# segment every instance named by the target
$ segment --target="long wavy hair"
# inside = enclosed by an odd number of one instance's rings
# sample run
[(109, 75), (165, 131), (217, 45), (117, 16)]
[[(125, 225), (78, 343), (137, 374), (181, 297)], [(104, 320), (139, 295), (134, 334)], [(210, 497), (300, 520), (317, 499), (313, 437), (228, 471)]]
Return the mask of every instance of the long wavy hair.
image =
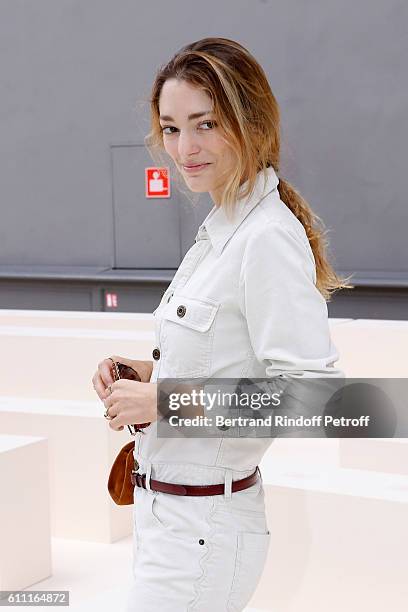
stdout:
[[(352, 277), (340, 278), (328, 261), (326, 233), (323, 222), (312, 210), (308, 203), (288, 181), (279, 176), (280, 146), (280, 114), (279, 107), (263, 69), (251, 54), (238, 42), (224, 38), (208, 37), (184, 46), (164, 65), (158, 70), (153, 84), (150, 99), (151, 129), (144, 142), (153, 158), (161, 161), (164, 149), (163, 138), (159, 118), (159, 100), (162, 87), (166, 80), (173, 78), (185, 81), (204, 90), (211, 98), (216, 121), (236, 157), (234, 170), (225, 184), (220, 203), (228, 217), (232, 216), (237, 197), (246, 198), (252, 194), (258, 174), (262, 170), (266, 182), (268, 167), (272, 166), (279, 178), (278, 190), (280, 198), (303, 225), (314, 256), (316, 267), (316, 286), (326, 301), (330, 301), (332, 294), (339, 289), (354, 288), (347, 281)], [(241, 188), (243, 182), (248, 184)]]

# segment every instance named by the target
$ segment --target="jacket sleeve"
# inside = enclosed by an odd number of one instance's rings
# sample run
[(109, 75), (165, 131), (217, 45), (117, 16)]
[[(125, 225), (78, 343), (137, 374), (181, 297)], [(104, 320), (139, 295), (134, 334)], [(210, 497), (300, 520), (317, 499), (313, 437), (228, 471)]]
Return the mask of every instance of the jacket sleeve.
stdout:
[[(243, 381), (247, 391), (252, 386), (253, 391), (274, 393), (281, 392), (285, 399), (281, 406), (287, 416), (309, 416), (317, 410), (319, 403), (322, 409), (325, 402), (339, 386), (339, 378), (344, 378), (343, 372), (333, 367), (338, 357), (338, 353), (330, 338), (326, 301), (317, 288), (315, 262), (306, 234), (302, 235), (296, 229), (275, 221), (269, 221), (247, 241), (241, 268), (238, 291), (240, 310), (246, 319), (249, 337), (255, 357), (264, 367), (264, 380), (248, 386), (249, 380)], [(333, 378), (337, 379), (334, 385), (322, 382), (323, 376), (326, 380)]]

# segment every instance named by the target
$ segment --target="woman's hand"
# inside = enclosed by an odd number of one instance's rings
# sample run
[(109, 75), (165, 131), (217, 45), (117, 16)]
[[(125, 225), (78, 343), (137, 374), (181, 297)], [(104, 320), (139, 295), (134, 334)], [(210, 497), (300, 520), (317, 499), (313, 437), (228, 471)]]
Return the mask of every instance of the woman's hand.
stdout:
[[(112, 370), (112, 362), (110, 358), (106, 358), (98, 364), (98, 368), (92, 379), (93, 386), (98, 396), (104, 404), (109, 394), (108, 386), (111, 385), (113, 390), (113, 385), (124, 380), (115, 381)], [(136, 370), (140, 377), (142, 383), (149, 383), (151, 376), (153, 365), (152, 361), (133, 360), (116, 355), (112, 355), (112, 359), (131, 367)], [(154, 417), (138, 421), (140, 423), (147, 422), (151, 422), (157, 418), (156, 404), (154, 407)], [(123, 429), (124, 425), (116, 428), (119, 430)], [(128, 424), (135, 424), (137, 421), (132, 421)], [(137, 381), (126, 381), (134, 384)], [(153, 394), (156, 396), (156, 389)], [(137, 384), (142, 384), (138, 382)]]
[[(112, 371), (112, 362), (110, 358), (106, 358), (98, 364), (98, 368), (92, 379), (93, 386), (102, 402), (106, 397), (106, 390), (109, 384), (111, 384), (115, 381)], [(152, 362), (148, 361), (134, 360), (119, 356), (113, 354), (112, 359), (131, 367), (136, 370), (140, 377), (142, 382), (149, 382), (151, 377), (152, 369)]]
[(109, 426), (116, 431), (122, 430), (124, 426), (132, 424), (138, 424), (157, 420), (157, 383), (143, 382), (134, 381), (126, 379), (121, 379), (111, 384), (112, 394), (107, 388), (103, 402), (110, 417)]

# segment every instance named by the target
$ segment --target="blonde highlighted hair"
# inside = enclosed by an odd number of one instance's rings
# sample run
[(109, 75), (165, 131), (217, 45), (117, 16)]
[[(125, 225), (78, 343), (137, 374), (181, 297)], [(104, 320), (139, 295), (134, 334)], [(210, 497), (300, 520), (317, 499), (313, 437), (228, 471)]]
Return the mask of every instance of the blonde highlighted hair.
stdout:
[[(150, 100), (151, 130), (145, 139), (145, 143), (154, 159), (159, 159), (164, 149), (162, 132), (159, 119), (159, 101), (161, 90), (165, 81), (171, 78), (185, 81), (204, 90), (211, 98), (216, 122), (224, 134), (236, 157), (234, 170), (225, 184), (220, 204), (224, 209), (228, 217), (232, 216), (237, 197), (246, 198), (252, 194), (258, 173), (262, 171), (266, 180), (266, 169), (271, 166), (279, 176), (280, 144), (280, 116), (279, 107), (262, 67), (242, 45), (230, 39), (210, 37), (202, 39), (185, 46), (176, 53), (169, 62), (160, 68), (153, 84)], [(332, 294), (339, 289), (352, 288), (347, 279), (340, 278), (328, 261), (326, 233), (322, 220), (314, 213), (308, 204), (289, 182), (279, 177), (278, 189), (280, 198), (303, 225), (315, 258), (316, 268), (316, 286), (326, 300), (330, 301)], [(245, 189), (240, 188), (243, 182), (247, 183)]]

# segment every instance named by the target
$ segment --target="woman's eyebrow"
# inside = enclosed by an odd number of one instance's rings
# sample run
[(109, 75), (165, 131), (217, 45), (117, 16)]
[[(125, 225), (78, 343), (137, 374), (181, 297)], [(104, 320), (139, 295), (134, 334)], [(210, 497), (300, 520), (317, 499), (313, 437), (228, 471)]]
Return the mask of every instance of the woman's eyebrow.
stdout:
[[(212, 111), (210, 111), (212, 110), (194, 113), (190, 114), (188, 117), (189, 120), (195, 119), (211, 113)], [(169, 121), (173, 121), (175, 120), (171, 117), (167, 115), (160, 115), (160, 120)]]

